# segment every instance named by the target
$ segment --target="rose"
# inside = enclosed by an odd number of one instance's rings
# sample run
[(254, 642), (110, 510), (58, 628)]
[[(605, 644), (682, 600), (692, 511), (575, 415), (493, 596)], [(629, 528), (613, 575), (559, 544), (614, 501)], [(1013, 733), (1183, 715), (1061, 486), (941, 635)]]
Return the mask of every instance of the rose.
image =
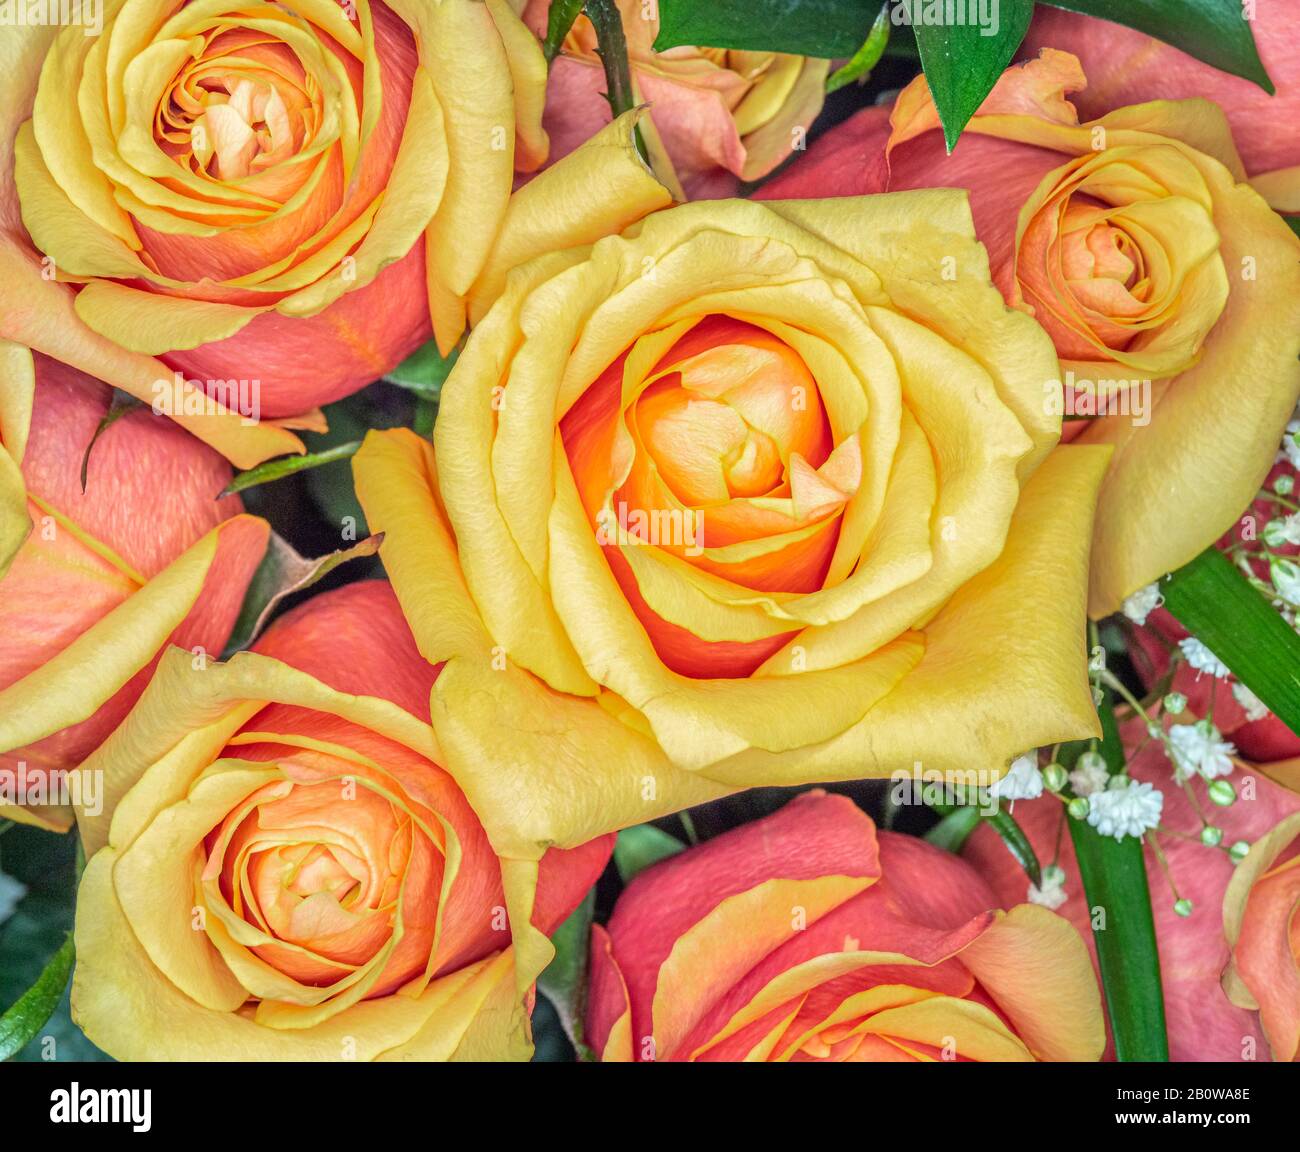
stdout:
[(1248, 184), (1223, 112), (1202, 101), (1165, 101), (1115, 108), (1098, 120), (1080, 125), (1066, 93), (1083, 89), (1086, 80), (1073, 55), (1048, 49), (1036, 61), (1008, 70), (970, 122), (952, 156), (946, 158), (936, 111), (921, 77), (903, 91), (891, 110), (869, 109), (819, 140), (801, 160), (764, 190), (763, 196), (834, 195), (939, 184), (969, 188), (978, 232), (989, 248), (996, 281), (1010, 303), (1033, 313), (1054, 339), (1061, 367), (1044, 385), (1078, 418), (1068, 426), (1080, 442), (1115, 444), (1093, 547), (1090, 610), (1095, 617), (1115, 611), (1126, 596), (1193, 558), (1223, 533), (1263, 480), (1300, 391), (1300, 242)]
[[(1171, 1060), (1177, 1061), (1262, 1059), (1271, 1048), (1274, 1059), (1295, 1059), (1300, 1030), (1300, 957), (1289, 935), (1288, 922), (1300, 892), (1300, 798), (1246, 765), (1230, 778), (1239, 798), (1227, 808), (1209, 802), (1205, 781), (1195, 776), (1187, 786), (1195, 795), (1195, 805), (1174, 782), (1172, 765), (1156, 742), (1134, 753), (1145, 732), (1136, 726), (1125, 731), (1129, 775), (1162, 791), (1164, 800), (1159, 833), (1149, 833), (1144, 854), (1157, 935)], [(1064, 873), (1064, 903), (1056, 905), (1093, 949), (1090, 904), (1083, 891), (1070, 838), (1060, 836), (1061, 805), (1056, 799), (1017, 801), (1015, 815), (1042, 862), (1056, 861)], [(996, 835), (978, 828), (963, 852), (1004, 901), (1023, 899), (1030, 883)], [(1198, 843), (1203, 824), (1198, 808), (1224, 835), (1217, 849)], [(1234, 866), (1227, 849), (1241, 840), (1252, 845), (1244, 861)], [(1174, 897), (1190, 900), (1190, 916), (1177, 913)], [(1163, 864), (1149, 843), (1153, 836), (1164, 858)]]
[[(245, 6), (181, 5), (173, 0), (107, 0), (102, 35), (24, 25), (0, 29), (0, 65), (6, 73), (6, 107), (0, 115), (0, 282), (0, 333), (109, 379), (144, 399), (152, 382), (179, 370), (192, 386), (215, 392), (224, 381), (258, 381), (261, 418), (288, 417), (348, 394), (381, 375), (427, 339), (431, 311), (441, 345), (451, 347), (463, 328), (464, 298), (487, 257), (506, 211), (515, 167), (536, 168), (547, 151), (540, 120), (546, 69), (539, 47), (505, 0), (356, 0), (347, 4), (300, 0), (250, 10)], [(282, 436), (259, 456), (298, 445)]]
[[(642, 129), (658, 157), (668, 159), (662, 170), (675, 172), (681, 199), (734, 195), (740, 182), (764, 177), (798, 146), (822, 107), (829, 61), (775, 53), (680, 47), (657, 53), (651, 48), (660, 28), (657, 9), (638, 0), (620, 0), (618, 5), (626, 35), (632, 80), (639, 96), (651, 105), (651, 116)], [(565, 155), (610, 119), (604, 74), (591, 21), (580, 15), (551, 65), (543, 123), (550, 138), (553, 160)], [(524, 20), (542, 37), (546, 34), (550, 0), (531, 0), (524, 12)]]
[(1254, 6), (1247, 26), (1276, 92), (1272, 95), (1255, 83), (1220, 70), (1140, 32), (1102, 20), (1045, 7), (1038, 8), (1020, 52), (1028, 56), (1051, 44), (1065, 45), (1080, 58), (1090, 86), (1075, 101), (1083, 116), (1099, 116), (1110, 108), (1146, 100), (1194, 98), (1210, 99), (1224, 111), (1252, 185), (1279, 211), (1300, 212), (1300, 139), (1291, 127), (1300, 115), (1300, 65), (1293, 47), (1300, 32), (1300, 9), (1284, 0), (1264, 0)]
[(1098, 988), (1081, 941), (1067, 922), (1042, 908), (1021, 904), (1003, 913), (989, 888), (965, 862), (917, 839), (881, 831), (846, 798), (817, 791), (801, 794), (773, 816), (744, 825), (643, 871), (621, 895), (606, 929), (594, 929), (585, 1039), (604, 1060), (1071, 1060), (1097, 1060), (1105, 1040)]
[(831, 202), (698, 202), (654, 214), (624, 234), (516, 266), (501, 297), (475, 329), (443, 389), (435, 448), (405, 432), (370, 433), (354, 463), (358, 494), (425, 658), (448, 663), (436, 687), (433, 723), (453, 769), (491, 760), (500, 836), (522, 845), (592, 836), (738, 787), (884, 775), (922, 759), (929, 770), (986, 766), (992, 778), (1025, 749), (1096, 728), (1084, 670), (1082, 594), (1094, 487), (1108, 450), (1072, 447), (1052, 453), (1058, 419), (1041, 405), (1041, 380), (1056, 367), (1050, 343), (1034, 323), (1002, 305), (960, 195), (942, 191)]
[(554, 952), (545, 938), (574, 908), (606, 864), (613, 838), (520, 860), (495, 853), (459, 780), (445, 769), (426, 718), (435, 670), (420, 658), (387, 584), (364, 581), (315, 598), (279, 620), (250, 653), (195, 671), (185, 653), (169, 651), (137, 707), (80, 771), (102, 773), (109, 802), (104, 814), (78, 821), (89, 859), (79, 892), (75, 939), (78, 961), (72, 996), (74, 1018), (96, 1045), (122, 1059), (358, 1060), (527, 1057), (526, 1009), (533, 979)]
[[(12, 798), (25, 779), (48, 788), (99, 744), (139, 696), (159, 651), (167, 642), (216, 656), (230, 636), (249, 581), (266, 548), (266, 522), (244, 514), (238, 497), (215, 498), (232, 476), (225, 460), (171, 423), (139, 407), (117, 418), (93, 438), (111, 403), (108, 387), (64, 365), (0, 341), (0, 676), (0, 778)], [(37, 791), (28, 807), (4, 807), (3, 816), (67, 828), (71, 812), (63, 799), (44, 800)]]

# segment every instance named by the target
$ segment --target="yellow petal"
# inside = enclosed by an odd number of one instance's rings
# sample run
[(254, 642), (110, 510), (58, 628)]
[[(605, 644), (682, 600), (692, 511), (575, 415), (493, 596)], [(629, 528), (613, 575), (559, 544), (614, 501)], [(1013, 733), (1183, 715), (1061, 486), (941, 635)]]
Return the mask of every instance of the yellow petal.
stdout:
[(205, 535), (145, 585), (75, 639), (51, 660), (0, 692), (0, 750), (21, 748), (90, 717), (155, 656), (195, 603), (217, 552), (220, 533), (250, 522), (268, 530), (264, 522), (243, 515), (227, 521)]
[[(1023, 491), (1000, 558), (964, 585), (922, 630), (926, 650), (919, 664), (859, 722), (840, 736), (812, 748), (783, 756), (750, 751), (709, 767), (710, 777), (735, 784), (781, 785), (885, 775), (921, 760), (927, 770), (958, 771), (975, 764), (998, 771), (1026, 749), (1100, 733), (1086, 674), (1083, 598), (1088, 569), (1089, 540), (1097, 492), (1108, 461), (1107, 451), (1071, 445), (1058, 447), (1035, 473)], [(995, 664), (987, 659), (994, 647), (1001, 655)]]
[(501, 293), (508, 271), (533, 257), (559, 249), (591, 244), (604, 236), (619, 233), (631, 223), (671, 203), (671, 195), (637, 154), (633, 132), (643, 110), (632, 110), (613, 121), (584, 144), (541, 173), (512, 196), (495, 244), (470, 294), (470, 319), (476, 324)]
[(1106, 1032), (1097, 982), (1088, 949), (1071, 922), (1040, 906), (1023, 904), (998, 917), (991, 926), (960, 953), (961, 960), (1007, 1016), (1017, 1034), (1038, 1059), (1054, 1061), (1099, 1061), (1106, 1046)]
[(0, 580), (4, 575), (31, 529), (25, 483), (21, 470), (30, 423), (35, 384), (34, 364), (29, 350), (23, 346), (0, 340)]

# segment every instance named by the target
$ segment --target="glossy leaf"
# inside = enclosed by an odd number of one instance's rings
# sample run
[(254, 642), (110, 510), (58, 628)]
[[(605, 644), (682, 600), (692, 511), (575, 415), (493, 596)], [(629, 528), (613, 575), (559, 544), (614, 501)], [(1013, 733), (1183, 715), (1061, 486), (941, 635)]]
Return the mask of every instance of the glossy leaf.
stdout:
[(1259, 57), (1249, 20), (1245, 19), (1243, 0), (1041, 0), (1053, 7), (1098, 17), (1136, 29), (1176, 47), (1192, 56), (1221, 70), (1252, 81), (1272, 95), (1274, 87)]
[(1300, 638), (1268, 601), (1226, 557), (1215, 548), (1209, 548), (1160, 584), (1166, 608), (1281, 720), (1295, 733), (1300, 734)]
[[(923, 69), (941, 121), (947, 147), (950, 152), (964, 128), (1010, 62), (1023, 40), (1033, 14), (1033, 0), (1003, 0), (989, 8), (992, 18), (984, 28), (974, 24), (926, 24), (923, 20), (912, 23)], [(919, 0), (912, 0), (912, 13), (924, 13), (930, 7)]]
[[(1128, 836), (1121, 840), (1101, 835), (1084, 820), (1067, 819), (1092, 922), (1103, 991), (1117, 1058), (1122, 1061), (1168, 1061), (1168, 1049), (1160, 963), (1141, 838)], [(1099, 709), (1104, 734), (1099, 749), (1112, 776), (1122, 773), (1126, 762), (1109, 695)], [(1065, 746), (1058, 757), (1063, 766), (1072, 767), (1090, 742), (1082, 741)]]
[(868, 36), (878, 11), (876, 5), (860, 0), (680, 0), (659, 0), (660, 28), (654, 47), (658, 52), (682, 44), (761, 51), (773, 51), (818, 57), (853, 57)]
[(49, 962), (33, 985), (11, 1006), (0, 1015), (0, 1060), (7, 1060), (18, 1052), (39, 1033), (56, 1009), (71, 975), (75, 954), (72, 936), (68, 934), (59, 950)]

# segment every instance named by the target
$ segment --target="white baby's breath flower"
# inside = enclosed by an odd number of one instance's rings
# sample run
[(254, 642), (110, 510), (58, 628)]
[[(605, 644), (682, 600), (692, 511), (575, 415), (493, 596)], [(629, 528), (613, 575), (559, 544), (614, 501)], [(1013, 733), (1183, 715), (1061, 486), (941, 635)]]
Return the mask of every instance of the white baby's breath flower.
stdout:
[(1223, 678), (1229, 675), (1229, 670), (1206, 645), (1194, 637), (1189, 637), (1179, 642), (1179, 647), (1191, 667), (1199, 673), (1208, 673), (1217, 678)]
[(1126, 835), (1139, 836), (1158, 825), (1163, 807), (1163, 794), (1148, 784), (1129, 780), (1119, 786), (1094, 794), (1089, 800), (1088, 823), (1104, 836), (1110, 836), (1122, 841)]
[(1133, 593), (1124, 600), (1121, 607), (1124, 615), (1138, 625), (1144, 625), (1150, 613), (1163, 604), (1163, 599), (1157, 583), (1151, 583)]
[(1031, 751), (1018, 757), (1013, 761), (1005, 774), (990, 788), (990, 792), (1001, 799), (1010, 801), (1034, 799), (1042, 794), (1044, 785), (1042, 776), (1038, 767), (1036, 751)]
[(1291, 605), (1300, 606), (1300, 567), (1292, 560), (1274, 557), (1270, 562), (1270, 576), (1272, 584), (1281, 598)]
[(1300, 512), (1294, 512), (1284, 517), (1272, 520), (1267, 523), (1262, 533), (1265, 544), (1272, 548), (1282, 547), (1288, 545), (1300, 545)]
[(1109, 778), (1109, 774), (1104, 757), (1099, 753), (1091, 750), (1085, 752), (1080, 756), (1074, 769), (1068, 776), (1076, 796), (1089, 796), (1106, 788)]
[(1252, 722), (1260, 720), (1269, 715), (1269, 709), (1246, 685), (1234, 681), (1231, 686), (1232, 693), (1237, 702), (1245, 711), (1247, 720)]
[(1050, 865), (1042, 869), (1042, 887), (1040, 888), (1031, 883), (1028, 888), (1027, 899), (1030, 903), (1041, 905), (1051, 910), (1055, 910), (1065, 903), (1068, 897), (1064, 889), (1065, 871), (1057, 865)]
[(1234, 770), (1230, 756), (1236, 753), (1235, 745), (1222, 739), (1221, 733), (1207, 718), (1193, 724), (1172, 726), (1168, 731), (1168, 751), (1175, 767), (1175, 778), (1180, 784), (1198, 774), (1208, 780), (1228, 775)]

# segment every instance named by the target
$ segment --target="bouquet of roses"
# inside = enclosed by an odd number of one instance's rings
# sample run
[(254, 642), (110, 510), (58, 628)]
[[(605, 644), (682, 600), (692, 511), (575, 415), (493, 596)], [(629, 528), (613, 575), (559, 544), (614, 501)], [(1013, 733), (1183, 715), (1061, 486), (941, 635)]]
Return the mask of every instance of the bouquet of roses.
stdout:
[(816, 0), (0, 0), (0, 989), (0, 1057), (25, 1060), (1296, 1061), (1300, 1045), (1300, 9), (1292, 0), (1158, 4)]

